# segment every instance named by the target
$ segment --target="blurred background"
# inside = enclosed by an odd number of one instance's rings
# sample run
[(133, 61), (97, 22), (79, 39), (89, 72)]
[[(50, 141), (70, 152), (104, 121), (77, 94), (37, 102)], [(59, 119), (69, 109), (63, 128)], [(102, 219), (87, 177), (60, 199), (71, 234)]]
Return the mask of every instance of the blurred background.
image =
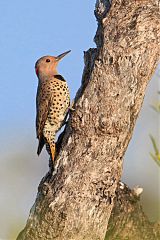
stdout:
[[(0, 93), (0, 166), (0, 239), (7, 240), (15, 239), (18, 233), (24, 226), (35, 199), (39, 182), (48, 170), (48, 157), (44, 150), (39, 159), (36, 154), (37, 144), (35, 129), (35, 100), (37, 84), (37, 79), (34, 70), (34, 65), (37, 59), (44, 55), (57, 55), (71, 48), (72, 52), (60, 64), (59, 71), (67, 80), (71, 93), (72, 99), (80, 85), (83, 68), (83, 51), (91, 47), (95, 47), (93, 40), (96, 30), (97, 24), (94, 15), (94, 9), (95, 1), (83, 0), (79, 2), (74, 0), (62, 1), (55, 0), (39, 1), (2, 0), (0, 3), (0, 30), (1, 34), (0, 43), (0, 72), (1, 76)], [(149, 152), (154, 152), (149, 136), (151, 133), (155, 138), (157, 142), (159, 140), (158, 115), (149, 105), (158, 103), (158, 79), (160, 76), (158, 69), (148, 87), (143, 107), (136, 125), (133, 137), (125, 157), (123, 176), (122, 180), (131, 186), (140, 185), (144, 190), (141, 199), (144, 211), (149, 217), (153, 221), (160, 219), (160, 211), (159, 207), (160, 197), (159, 187), (160, 169), (156, 163), (150, 156)]]

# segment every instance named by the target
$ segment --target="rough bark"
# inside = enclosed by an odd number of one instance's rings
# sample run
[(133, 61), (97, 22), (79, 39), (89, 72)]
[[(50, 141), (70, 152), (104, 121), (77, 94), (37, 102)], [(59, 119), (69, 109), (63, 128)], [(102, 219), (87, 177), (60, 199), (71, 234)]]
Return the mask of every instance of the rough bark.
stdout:
[(160, 234), (159, 236), (160, 230), (158, 224), (150, 223), (144, 213), (140, 204), (140, 196), (138, 193), (139, 189), (135, 189), (131, 190), (124, 184), (123, 183), (119, 183), (116, 190), (116, 196), (114, 200), (114, 205), (108, 225), (108, 227), (105, 239), (106, 240), (156, 240), (160, 239)]
[(35, 203), (31, 210), (26, 226), (17, 239), (34, 240), (40, 239), (95, 240), (100, 240), (104, 239), (108, 223), (113, 208), (117, 185), (121, 176), (122, 169), (123, 157), (133, 132), (134, 126), (143, 101), (146, 87), (156, 67), (157, 61), (159, 57), (159, 40), (160, 35), (159, 12), (158, 5), (156, 0), (113, 0), (111, 8), (108, 0), (97, 0), (95, 14), (98, 21), (98, 28), (95, 39), (98, 48), (88, 50), (85, 54), (85, 66), (82, 80), (82, 84), (76, 96), (74, 106), (75, 110), (71, 115), (67, 124), (64, 135), (59, 142), (59, 151), (56, 158), (54, 169), (49, 172), (42, 180), (39, 186), (38, 193)]

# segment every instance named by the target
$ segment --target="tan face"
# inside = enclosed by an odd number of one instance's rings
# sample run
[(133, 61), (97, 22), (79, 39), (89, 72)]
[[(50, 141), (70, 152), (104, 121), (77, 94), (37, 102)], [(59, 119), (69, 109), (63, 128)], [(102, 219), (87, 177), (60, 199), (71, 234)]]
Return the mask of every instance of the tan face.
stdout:
[(52, 56), (46, 56), (42, 57), (36, 62), (35, 66), (35, 70), (38, 77), (52, 76), (57, 73), (56, 67), (57, 67), (59, 61), (71, 51), (66, 51), (68, 52), (65, 52), (61, 54), (56, 57)]
[(56, 70), (57, 65), (58, 63), (58, 59), (55, 58), (57, 57), (49, 56), (45, 56), (41, 58), (36, 62), (35, 67), (35, 69), (37, 76), (42, 75), (53, 75)]

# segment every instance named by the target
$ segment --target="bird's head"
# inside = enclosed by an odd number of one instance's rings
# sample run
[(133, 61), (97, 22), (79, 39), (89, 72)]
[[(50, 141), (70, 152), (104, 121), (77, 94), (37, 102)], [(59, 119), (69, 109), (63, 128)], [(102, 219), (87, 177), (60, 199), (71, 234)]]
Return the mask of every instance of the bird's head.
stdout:
[(38, 77), (40, 78), (52, 76), (56, 74), (57, 74), (57, 69), (56, 69), (59, 62), (62, 58), (70, 52), (70, 50), (61, 54), (56, 57), (52, 56), (46, 56), (42, 57), (36, 62), (35, 66), (35, 70)]

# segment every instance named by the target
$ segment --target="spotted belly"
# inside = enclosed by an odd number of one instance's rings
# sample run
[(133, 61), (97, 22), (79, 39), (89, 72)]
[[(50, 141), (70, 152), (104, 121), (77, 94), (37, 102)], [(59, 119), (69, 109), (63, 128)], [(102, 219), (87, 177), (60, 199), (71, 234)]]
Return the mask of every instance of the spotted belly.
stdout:
[(55, 79), (53, 80), (51, 80), (49, 89), (50, 91), (51, 97), (49, 109), (47, 119), (44, 126), (43, 133), (44, 137), (53, 141), (54, 138), (55, 140), (55, 136), (58, 131), (61, 127), (62, 125), (68, 110), (68, 108), (70, 104), (70, 99), (69, 90), (66, 82)]
[(43, 134), (46, 138), (51, 140), (52, 142), (55, 138), (55, 136), (57, 132), (58, 132), (61, 127), (63, 123), (68, 110), (69, 104), (69, 98), (68, 101), (59, 108), (54, 105), (50, 107), (50, 110), (43, 130)]

